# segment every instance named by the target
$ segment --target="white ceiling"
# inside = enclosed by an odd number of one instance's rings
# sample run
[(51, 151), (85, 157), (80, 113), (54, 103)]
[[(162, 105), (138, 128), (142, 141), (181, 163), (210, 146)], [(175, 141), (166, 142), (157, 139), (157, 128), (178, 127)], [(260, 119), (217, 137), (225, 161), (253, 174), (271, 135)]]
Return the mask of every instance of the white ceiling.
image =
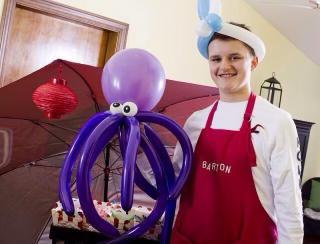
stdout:
[[(312, 9), (293, 7), (270, 4), (268, 3), (273, 3), (293, 5), (310, 6), (315, 6), (308, 0), (244, 0), (248, 3), (262, 16), (285, 36), (290, 41), (316, 64), (320, 66), (320, 9)], [(315, 0), (319, 2), (319, 0)]]

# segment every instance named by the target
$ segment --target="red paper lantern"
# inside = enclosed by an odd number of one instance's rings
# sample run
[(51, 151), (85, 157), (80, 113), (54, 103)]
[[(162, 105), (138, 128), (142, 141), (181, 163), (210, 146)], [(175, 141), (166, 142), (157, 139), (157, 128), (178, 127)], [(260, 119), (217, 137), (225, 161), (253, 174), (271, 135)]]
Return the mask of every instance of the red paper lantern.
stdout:
[(51, 78), (49, 82), (39, 86), (33, 93), (32, 96), (33, 101), (37, 107), (45, 112), (45, 116), (49, 118), (60, 118), (60, 116), (69, 112), (74, 109), (77, 104), (77, 99), (74, 93), (71, 89), (66, 86), (66, 80), (59, 78)]

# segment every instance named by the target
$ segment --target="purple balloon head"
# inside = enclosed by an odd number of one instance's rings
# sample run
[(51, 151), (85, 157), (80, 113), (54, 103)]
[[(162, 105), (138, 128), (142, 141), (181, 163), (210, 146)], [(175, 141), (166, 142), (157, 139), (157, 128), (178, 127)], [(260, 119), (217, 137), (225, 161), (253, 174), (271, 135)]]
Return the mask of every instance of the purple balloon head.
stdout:
[(134, 48), (123, 50), (113, 55), (104, 66), (101, 83), (104, 96), (108, 103), (118, 102), (122, 104), (126, 102), (132, 102), (136, 104), (139, 111), (149, 111), (159, 102), (164, 92), (166, 80), (163, 68), (157, 58), (145, 50)]

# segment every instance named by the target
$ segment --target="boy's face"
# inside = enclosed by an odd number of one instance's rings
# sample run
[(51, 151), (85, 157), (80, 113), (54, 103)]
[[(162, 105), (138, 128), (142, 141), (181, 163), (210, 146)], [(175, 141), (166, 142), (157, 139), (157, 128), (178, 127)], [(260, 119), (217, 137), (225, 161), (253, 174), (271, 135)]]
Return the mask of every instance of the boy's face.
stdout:
[(215, 39), (209, 44), (208, 49), (209, 63), (210, 73), (211, 77), (219, 89), (220, 93), (229, 95), (234, 94), (240, 94), (247, 91), (250, 87), (250, 83), (251, 71), (255, 68), (258, 63), (257, 57), (252, 56), (249, 49), (243, 42), (236, 40), (225, 40)]

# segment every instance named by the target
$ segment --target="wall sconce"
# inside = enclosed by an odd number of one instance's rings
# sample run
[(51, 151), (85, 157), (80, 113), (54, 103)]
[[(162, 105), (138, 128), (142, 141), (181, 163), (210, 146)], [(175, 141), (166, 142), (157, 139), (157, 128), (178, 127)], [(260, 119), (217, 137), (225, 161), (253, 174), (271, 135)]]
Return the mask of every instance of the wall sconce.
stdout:
[(264, 81), (260, 89), (260, 96), (264, 97), (266, 99), (271, 103), (279, 107), (280, 108), (282, 93), (282, 88), (280, 83), (275, 77), (275, 72), (273, 72), (272, 75), (272, 77)]

